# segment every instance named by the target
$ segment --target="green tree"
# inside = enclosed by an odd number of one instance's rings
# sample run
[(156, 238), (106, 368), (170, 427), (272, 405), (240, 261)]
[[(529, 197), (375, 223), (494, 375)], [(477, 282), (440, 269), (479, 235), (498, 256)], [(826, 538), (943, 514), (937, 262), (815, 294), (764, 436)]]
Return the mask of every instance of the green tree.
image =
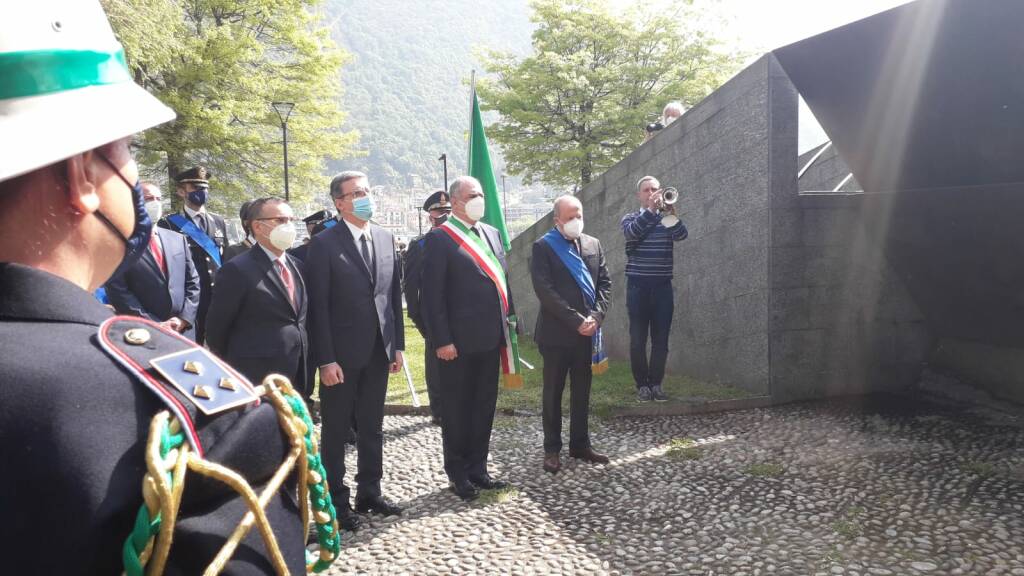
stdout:
[(541, 181), (551, 185), (582, 186), (625, 156), (643, 140), (642, 128), (668, 101), (679, 100), (689, 105), (697, 102), (728, 78), (735, 69), (734, 59), (719, 50), (713, 36), (683, 27), (688, 12), (696, 11), (690, 2), (677, 3), (675, 11), (667, 14), (636, 9), (615, 13), (604, 0), (534, 0), (531, 4), (536, 29), (532, 36), (533, 54), (522, 59), (506, 53), (489, 52), (485, 66), (491, 76), (480, 81), (477, 88), (486, 109), (498, 111), (500, 119), (488, 129), (488, 136), (501, 145), (510, 171), (522, 175), (527, 183)]
[(138, 139), (138, 157), (147, 178), (160, 178), (197, 163), (209, 167), (215, 181), (214, 205), (225, 209), (242, 199), (271, 194), (283, 195), (283, 169), (280, 120), (269, 104), (276, 100), (296, 103), (289, 122), (289, 181), (292, 198), (307, 198), (326, 189), (323, 173), (326, 161), (350, 154), (358, 133), (339, 130), (345, 116), (340, 107), (340, 68), (348, 56), (334, 45), (316, 10), (320, 0), (103, 0), (114, 29), (125, 48), (130, 67), (138, 82), (177, 112), (177, 120), (146, 132)]

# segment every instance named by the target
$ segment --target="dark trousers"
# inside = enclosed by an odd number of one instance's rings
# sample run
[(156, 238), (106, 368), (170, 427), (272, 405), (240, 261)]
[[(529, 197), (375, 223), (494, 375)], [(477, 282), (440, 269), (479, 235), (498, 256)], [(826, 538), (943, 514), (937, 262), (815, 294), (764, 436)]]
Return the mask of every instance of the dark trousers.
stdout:
[(431, 342), (425, 340), (424, 364), (425, 368), (425, 377), (430, 407), (432, 416), (443, 418), (443, 400), (440, 387), (439, 360), (436, 355), (436, 351)]
[(496, 403), (499, 368), (499, 348), (491, 351), (473, 354), (461, 353), (452, 361), (439, 360), (439, 373), (443, 388), (443, 421), (442, 432), (445, 472), (452, 482), (463, 482), (471, 478), (478, 478), (487, 474), (487, 459)]
[[(674, 300), (671, 279), (641, 280), (627, 277), (627, 305), (630, 327), (630, 356), (632, 373), (637, 387), (660, 386), (663, 380), (668, 350), (668, 342), (674, 308)], [(650, 358), (648, 362), (647, 349), (648, 336), (651, 341)]]
[(357, 498), (375, 498), (381, 496), (380, 481), (382, 477), (383, 441), (383, 409), (387, 388), (389, 363), (382, 340), (379, 336), (369, 363), (364, 367), (342, 366), (344, 381), (334, 386), (320, 386), (322, 430), (322, 456), (332, 497), (336, 506), (340, 508), (349, 504), (350, 489), (345, 483), (345, 442), (354, 419), (359, 431), (357, 438), (358, 469), (355, 478), (357, 485)]
[(543, 406), (542, 417), (544, 432), (544, 449), (546, 453), (558, 453), (562, 447), (561, 431), (562, 423), (562, 415), (561, 402), (567, 374), (570, 381), (570, 452), (580, 451), (590, 447), (588, 419), (589, 415), (589, 401), (592, 377), (591, 364), (591, 339), (587, 337), (579, 337), (573, 346), (562, 347), (541, 345), (539, 348), (544, 361), (543, 374)]

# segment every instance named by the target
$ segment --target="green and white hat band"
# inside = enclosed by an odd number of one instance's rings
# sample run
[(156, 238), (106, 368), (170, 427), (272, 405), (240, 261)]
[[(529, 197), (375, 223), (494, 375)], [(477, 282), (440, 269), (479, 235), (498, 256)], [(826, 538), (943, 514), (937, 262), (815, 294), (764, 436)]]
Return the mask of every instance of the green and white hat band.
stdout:
[(119, 45), (112, 51), (78, 50), (38, 50), (0, 53), (0, 100), (36, 96), (87, 87), (132, 82), (123, 50)]

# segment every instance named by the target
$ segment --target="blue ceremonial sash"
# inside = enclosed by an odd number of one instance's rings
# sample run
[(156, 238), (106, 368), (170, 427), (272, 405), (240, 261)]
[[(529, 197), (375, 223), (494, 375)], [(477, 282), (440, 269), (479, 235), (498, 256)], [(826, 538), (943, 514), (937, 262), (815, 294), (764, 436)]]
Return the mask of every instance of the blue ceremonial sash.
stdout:
[(325, 230), (334, 227), (339, 222), (335, 219), (324, 220), (323, 225)]
[(167, 216), (167, 220), (176, 226), (180, 232), (184, 234), (202, 248), (214, 261), (218, 267), (221, 266), (221, 256), (218, 248), (214, 241), (205, 233), (192, 221), (179, 213), (175, 213)]
[[(580, 288), (586, 304), (590, 310), (596, 310), (596, 288), (592, 277), (581, 256), (576, 249), (575, 243), (568, 241), (554, 228), (543, 236), (543, 238), (563, 263)], [(599, 327), (592, 337), (592, 370), (594, 374), (600, 374), (606, 371), (608, 366), (608, 360), (603, 345), (602, 331)]]

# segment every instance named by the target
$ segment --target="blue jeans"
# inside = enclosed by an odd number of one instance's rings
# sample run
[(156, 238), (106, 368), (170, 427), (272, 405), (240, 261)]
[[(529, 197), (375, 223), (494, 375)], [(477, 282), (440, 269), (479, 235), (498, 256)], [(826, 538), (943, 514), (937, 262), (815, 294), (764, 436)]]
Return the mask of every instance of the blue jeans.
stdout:
[[(643, 279), (627, 278), (627, 305), (630, 327), (630, 356), (632, 373), (637, 387), (661, 386), (664, 375), (668, 349), (668, 342), (674, 308), (674, 297), (671, 279)], [(650, 357), (648, 362), (647, 349), (648, 335), (651, 341)]]

